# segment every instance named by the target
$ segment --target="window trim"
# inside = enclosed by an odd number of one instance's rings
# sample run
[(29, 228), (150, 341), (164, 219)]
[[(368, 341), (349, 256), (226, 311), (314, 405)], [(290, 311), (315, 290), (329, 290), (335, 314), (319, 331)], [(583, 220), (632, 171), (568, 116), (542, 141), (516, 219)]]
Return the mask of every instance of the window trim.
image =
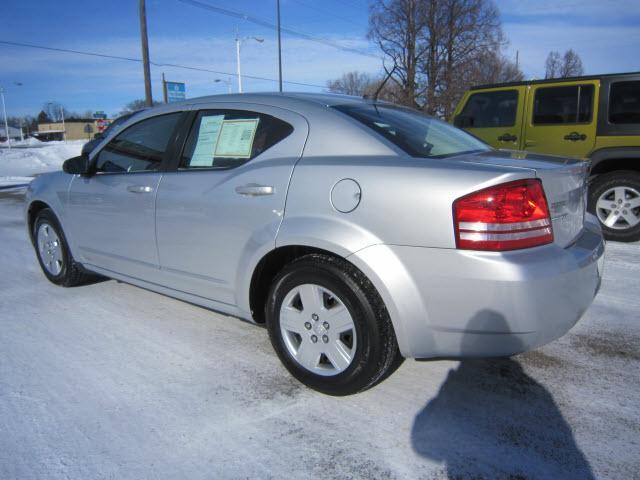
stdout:
[[(243, 166), (260, 158), (266, 152), (276, 145), (290, 137), (295, 132), (296, 128), (292, 123), (281, 118), (273, 114), (260, 111), (253, 109), (224, 107), (216, 107), (198, 108), (190, 111), (189, 116), (184, 120), (179, 141), (180, 145), (176, 147), (175, 154), (171, 159), (167, 171), (176, 172), (199, 172), (226, 171), (235, 169)], [(197, 119), (201, 112), (243, 112), (256, 114), (262, 116), (269, 116), (274, 118), (289, 125), (292, 129), (290, 133), (267, 149), (256, 156), (236, 165), (219, 167), (211, 166), (190, 168), (188, 167), (181, 167), (182, 160), (187, 144), (190, 135)]]
[(640, 122), (627, 123), (613, 122), (611, 120), (611, 101), (613, 94), (613, 86), (624, 83), (640, 83), (640, 79), (617, 79), (619, 80), (614, 80), (609, 83), (609, 90), (608, 88), (606, 103), (607, 101), (606, 116), (606, 120), (608, 124), (615, 127), (632, 126), (640, 126)]
[[(583, 83), (581, 84), (563, 85), (547, 86), (535, 88), (532, 99), (531, 125), (535, 127), (552, 127), (578, 125), (591, 125), (594, 121), (594, 111), (596, 104), (596, 86), (592, 83)], [(539, 91), (557, 88), (570, 88), (577, 87), (578, 91), (577, 95), (576, 114), (576, 118), (579, 116), (582, 93), (582, 87), (589, 86), (593, 89), (592, 106), (588, 121), (581, 122), (561, 123), (537, 123), (534, 121), (536, 112), (536, 96)]]
[(516, 92), (516, 103), (515, 108), (514, 119), (513, 123), (508, 125), (489, 126), (475, 127), (477, 126), (467, 127), (463, 127), (463, 129), (472, 128), (472, 129), (503, 128), (512, 128), (518, 126), (518, 112), (520, 105), (520, 92), (518, 88), (512, 88), (508, 89), (503, 89), (491, 90), (477, 91), (470, 94), (462, 109), (458, 115), (459, 116), (463, 115), (465, 109), (469, 103), (473, 96), (477, 95), (498, 93), (509, 92)]
[(610, 86), (613, 83), (624, 81), (635, 81), (640, 80), (640, 73), (624, 74), (608, 76), (603, 76), (600, 81), (598, 119), (596, 132), (596, 136), (636, 136), (640, 135), (640, 130), (636, 124), (613, 124), (608, 122)]
[[(156, 115), (151, 115), (141, 119), (120, 131), (115, 135), (92, 157), (90, 167), (91, 176), (115, 175), (150, 174), (166, 172), (169, 163), (170, 157), (173, 147), (186, 116), (190, 112), (181, 110), (160, 113)], [(178, 118), (170, 137), (165, 151), (157, 169), (153, 170), (142, 170), (118, 172), (111, 172), (97, 171), (97, 164), (99, 156), (111, 142), (131, 128), (145, 121), (160, 117), (174, 114), (178, 114)]]

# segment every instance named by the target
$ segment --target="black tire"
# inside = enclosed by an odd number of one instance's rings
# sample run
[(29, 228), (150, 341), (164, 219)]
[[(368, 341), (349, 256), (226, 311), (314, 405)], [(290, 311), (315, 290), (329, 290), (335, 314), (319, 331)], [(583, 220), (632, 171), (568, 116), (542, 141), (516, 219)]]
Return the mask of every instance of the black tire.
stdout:
[[(637, 192), (640, 192), (640, 173), (633, 171), (615, 171), (599, 175), (593, 180), (590, 186), (588, 200), (588, 211), (598, 216), (596, 210), (596, 205), (599, 198), (609, 190), (616, 187), (625, 187), (633, 189)], [(600, 220), (604, 236), (607, 240), (611, 240), (623, 242), (631, 242), (640, 240), (640, 223), (636, 224), (635, 226), (623, 229), (616, 229), (608, 227)], [(632, 208), (634, 215), (640, 215), (640, 207)]]
[[(277, 275), (272, 285), (266, 306), (266, 322), (271, 342), (281, 361), (293, 376), (308, 387), (328, 395), (341, 396), (356, 393), (370, 388), (390, 375), (403, 361), (388, 312), (379, 294), (363, 273), (345, 260), (323, 254), (310, 254), (291, 262)], [(334, 292), (348, 310), (355, 326), (356, 346), (351, 363), (344, 371), (331, 376), (324, 376), (316, 374), (302, 366), (292, 355), (287, 348), (280, 329), (280, 313), (283, 300), (294, 288), (304, 284), (314, 284)]]
[[(71, 287), (83, 284), (94, 278), (95, 276), (87, 272), (78, 264), (74, 260), (69, 250), (67, 241), (63, 231), (57, 218), (51, 209), (46, 208), (37, 213), (32, 232), (36, 254), (42, 270), (48, 280), (57, 285), (67, 287)], [(46, 225), (53, 229), (59, 240), (60, 244), (62, 265), (59, 273), (55, 274), (51, 273), (45, 265), (38, 246), (38, 232), (41, 226)]]

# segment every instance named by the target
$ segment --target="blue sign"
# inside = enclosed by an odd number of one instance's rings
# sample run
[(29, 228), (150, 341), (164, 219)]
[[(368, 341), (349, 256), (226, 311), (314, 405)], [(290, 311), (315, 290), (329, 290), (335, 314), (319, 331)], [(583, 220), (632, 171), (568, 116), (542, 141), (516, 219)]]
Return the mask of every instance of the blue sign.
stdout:
[(165, 85), (167, 96), (167, 102), (169, 103), (181, 101), (186, 99), (186, 93), (185, 84), (180, 82), (172, 82), (166, 81)]
[(93, 114), (93, 118), (96, 119), (106, 119), (107, 117), (107, 116), (104, 111), (97, 111)]

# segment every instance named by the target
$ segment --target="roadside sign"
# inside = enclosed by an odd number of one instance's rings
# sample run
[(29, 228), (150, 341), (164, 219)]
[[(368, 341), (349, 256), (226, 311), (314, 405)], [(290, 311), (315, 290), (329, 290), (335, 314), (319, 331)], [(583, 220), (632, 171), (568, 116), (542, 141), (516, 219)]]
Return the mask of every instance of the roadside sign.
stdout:
[(165, 84), (167, 102), (169, 103), (181, 101), (186, 99), (186, 92), (185, 83), (179, 82), (174, 82), (166, 81)]
[(106, 119), (107, 117), (107, 116), (104, 111), (97, 111), (93, 114), (93, 118), (96, 119)]

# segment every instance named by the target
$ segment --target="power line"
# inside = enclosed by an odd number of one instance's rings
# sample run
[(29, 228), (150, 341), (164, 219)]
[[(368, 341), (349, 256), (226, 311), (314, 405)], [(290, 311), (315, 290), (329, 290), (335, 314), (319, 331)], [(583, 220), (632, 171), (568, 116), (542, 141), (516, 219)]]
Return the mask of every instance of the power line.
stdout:
[[(59, 52), (88, 56), (135, 62), (142, 62), (141, 58), (126, 57), (100, 53), (53, 47), (27, 43), (0, 40), (0, 44)], [(236, 73), (232, 73), (204, 68), (185, 65), (168, 63), (162, 63), (151, 61), (150, 64), (156, 67), (170, 67), (216, 74), (221, 75), (236, 76)], [(301, 82), (287, 81), (282, 80), (285, 83), (294, 85), (321, 88), (326, 88), (326, 85), (320, 85)], [(243, 75), (243, 77), (257, 80), (268, 81), (278, 83), (278, 79), (248, 75)]]
[[(232, 10), (216, 6), (196, 0), (177, 0), (183, 3), (191, 5), (199, 8), (209, 10), (224, 15), (243, 20), (271, 29), (277, 30), (277, 26), (266, 20), (250, 15), (246, 13)], [(339, 44), (332, 41), (288, 28), (281, 27), (281, 31), (314, 42), (330, 46), (334, 48), (363, 56), (379, 59), (379, 56), (371, 53)]]

